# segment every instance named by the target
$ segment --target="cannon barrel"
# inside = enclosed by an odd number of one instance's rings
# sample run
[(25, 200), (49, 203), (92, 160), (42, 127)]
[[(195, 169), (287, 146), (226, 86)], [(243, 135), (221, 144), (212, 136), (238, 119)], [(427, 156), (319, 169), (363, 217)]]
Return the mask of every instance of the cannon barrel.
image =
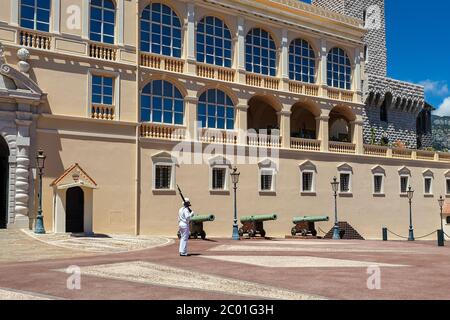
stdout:
[(269, 215), (259, 215), (245, 216), (240, 219), (241, 223), (254, 222), (262, 221), (266, 221), (277, 220), (277, 214), (273, 214)]
[(293, 218), (293, 222), (294, 224), (298, 224), (304, 222), (318, 222), (329, 221), (329, 217), (327, 216), (304, 216), (302, 217), (295, 217)]
[(210, 222), (215, 220), (215, 216), (211, 214), (212, 215), (196, 215), (191, 217), (191, 221), (196, 223), (201, 222)]

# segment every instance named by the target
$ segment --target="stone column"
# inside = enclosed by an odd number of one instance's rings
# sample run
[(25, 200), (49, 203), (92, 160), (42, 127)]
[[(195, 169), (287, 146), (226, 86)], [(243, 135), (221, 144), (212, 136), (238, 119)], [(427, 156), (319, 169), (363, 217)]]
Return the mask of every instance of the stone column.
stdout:
[(361, 56), (361, 52), (360, 48), (356, 48), (355, 51), (355, 60), (354, 77), (354, 81), (353, 88), (356, 93), (355, 97), (355, 101), (358, 102), (362, 102), (362, 81)]
[(195, 45), (196, 47), (195, 38), (195, 5), (192, 3), (187, 3), (187, 25), (185, 33), (186, 56), (187, 64), (187, 74), (196, 74), (196, 66)]
[(30, 167), (29, 150), (30, 146), (29, 127), (32, 121), (26, 120), (16, 120), (17, 130), (17, 135), (16, 174), (15, 209), (15, 219), (14, 223), (17, 227), (19, 223), (22, 224), (28, 228), (29, 214), (29, 173)]
[(198, 99), (197, 97), (187, 96), (189, 97), (185, 97), (185, 106), (186, 128), (189, 135), (190, 140), (192, 141), (196, 141), (198, 140), (197, 123), (197, 111)]
[(292, 112), (287, 110), (283, 110), (279, 112), (278, 112), (280, 127), (280, 134), (282, 138), (282, 147), (285, 148), (289, 149), (291, 146), (291, 134), (290, 123), (290, 119)]
[(326, 95), (326, 91), (325, 87), (327, 86), (327, 60), (328, 50), (327, 43), (325, 39), (322, 39), (320, 45), (320, 50), (319, 54), (320, 62), (319, 73), (319, 77), (318, 82), (320, 86), (320, 93), (321, 97)]
[(117, 3), (117, 43), (120, 47), (124, 45), (124, 0), (118, 0)]
[(350, 123), (352, 137), (352, 141), (356, 146), (356, 154), (363, 154), (364, 152), (363, 131), (364, 120), (358, 119)]
[(13, 26), (19, 26), (19, 0), (12, 0), (10, 1), (11, 9), (10, 7), (11, 11), (10, 24)]
[(237, 68), (238, 76), (237, 81), (240, 83), (245, 83), (245, 71), (246, 69), (245, 62), (245, 20), (243, 17), (238, 17), (237, 22), (238, 22), (237, 31), (237, 43), (236, 47), (237, 57)]
[(90, 6), (90, 1), (88, 0), (83, 0), (82, 5), (82, 38), (87, 40), (88, 38), (89, 40), (89, 18), (90, 14), (89, 10)]
[(53, 32), (59, 34), (60, 32), (60, 18), (61, 4), (61, 0), (52, 0), (51, 6), (52, 12), (51, 17), (52, 15)]
[(240, 104), (236, 106), (236, 128), (238, 131), (238, 144), (245, 145), (247, 144), (246, 138), (247, 134), (248, 126), (247, 117), (248, 105), (244, 104)]
[(282, 30), (281, 52), (281, 71), (282, 85), (282, 89), (285, 91), (289, 91), (289, 50), (288, 45), (289, 47), (288, 38), (288, 32), (287, 28)]
[(321, 142), (321, 151), (324, 152), (328, 152), (329, 148), (329, 120), (330, 118), (328, 114), (327, 115), (323, 115), (316, 118), (317, 123), (318, 121), (318, 126), (319, 128), (317, 136), (318, 138)]

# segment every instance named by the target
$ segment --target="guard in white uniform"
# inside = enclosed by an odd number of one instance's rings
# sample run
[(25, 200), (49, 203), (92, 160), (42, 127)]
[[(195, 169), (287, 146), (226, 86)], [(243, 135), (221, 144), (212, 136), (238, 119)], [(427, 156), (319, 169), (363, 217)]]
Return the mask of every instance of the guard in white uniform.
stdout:
[(179, 231), (181, 235), (180, 242), (179, 250), (180, 256), (188, 256), (187, 251), (187, 246), (189, 238), (190, 232), (190, 220), (194, 213), (191, 209), (190, 211), (191, 204), (188, 198), (186, 198), (182, 208), (181, 209), (180, 207), (178, 220), (179, 224)]

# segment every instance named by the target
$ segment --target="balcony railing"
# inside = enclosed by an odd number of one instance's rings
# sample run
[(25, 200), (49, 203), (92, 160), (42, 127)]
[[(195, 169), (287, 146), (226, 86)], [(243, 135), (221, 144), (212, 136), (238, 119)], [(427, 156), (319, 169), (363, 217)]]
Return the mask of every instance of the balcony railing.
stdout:
[(435, 159), (436, 153), (432, 151), (418, 150), (416, 153), (416, 158), (419, 160), (423, 160), (434, 161)]
[(378, 156), (385, 157), (389, 154), (388, 153), (389, 148), (384, 146), (368, 145), (364, 145), (364, 154), (367, 155)]
[(273, 135), (255, 134), (249, 134), (247, 137), (247, 144), (250, 146), (255, 146), (273, 148), (280, 148), (281, 146), (282, 141), (282, 137)]
[(19, 34), (19, 41), (20, 45), (27, 47), (46, 50), (50, 50), (51, 48), (51, 37), (42, 33), (40, 33), (33, 31), (25, 30), (21, 30)]
[(356, 144), (350, 143), (348, 143), (331, 141), (329, 143), (329, 151), (338, 153), (351, 154), (355, 154), (356, 152)]
[(111, 105), (104, 105), (96, 104), (91, 107), (91, 118), (95, 119), (106, 120), (114, 120), (115, 118), (115, 107)]
[(354, 100), (354, 92), (346, 90), (337, 89), (331, 88), (327, 88), (327, 97), (334, 100), (339, 100), (349, 102), (353, 102)]
[(294, 81), (290, 81), (289, 84), (289, 91), (294, 93), (307, 95), (312, 96), (318, 96), (319, 94), (319, 86), (314, 84), (310, 84)]
[(280, 90), (279, 89), (280, 80), (277, 78), (266, 76), (256, 74), (248, 73), (246, 75), (246, 84), (251, 86), (264, 88), (276, 90)]
[(161, 56), (151, 54), (147, 53), (141, 53), (140, 62), (141, 66), (155, 69), (159, 69), (172, 72), (180, 73), (184, 73), (184, 64), (185, 64), (184, 60), (176, 58)]
[(215, 79), (230, 82), (234, 82), (235, 80), (235, 72), (233, 69), (217, 67), (216, 66), (201, 64), (197, 64), (196, 71), (197, 76), (205, 78)]
[(141, 124), (140, 129), (140, 136), (143, 138), (150, 138), (170, 140), (184, 140), (186, 137), (186, 128), (177, 126), (161, 124)]
[(319, 140), (296, 138), (291, 137), (291, 149), (301, 150), (308, 151), (320, 151), (321, 143), (321, 141)]
[(201, 135), (198, 139), (202, 142), (208, 143), (229, 144), (237, 144), (238, 139), (237, 132), (234, 131), (224, 130), (208, 129), (204, 129), (201, 131)]
[(392, 154), (393, 158), (408, 159), (412, 159), (413, 150), (409, 149), (399, 148), (393, 148), (392, 150)]
[(89, 46), (89, 57), (105, 60), (112, 61), (116, 61), (117, 59), (117, 48), (101, 43), (90, 43)]

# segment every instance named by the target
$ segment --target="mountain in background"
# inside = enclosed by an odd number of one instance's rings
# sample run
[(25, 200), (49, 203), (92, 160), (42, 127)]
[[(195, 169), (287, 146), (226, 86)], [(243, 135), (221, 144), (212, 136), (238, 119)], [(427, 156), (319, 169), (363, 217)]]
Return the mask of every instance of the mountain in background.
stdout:
[(441, 117), (439, 116), (433, 115), (432, 118), (433, 141), (433, 149), (440, 150), (450, 150), (450, 116)]

